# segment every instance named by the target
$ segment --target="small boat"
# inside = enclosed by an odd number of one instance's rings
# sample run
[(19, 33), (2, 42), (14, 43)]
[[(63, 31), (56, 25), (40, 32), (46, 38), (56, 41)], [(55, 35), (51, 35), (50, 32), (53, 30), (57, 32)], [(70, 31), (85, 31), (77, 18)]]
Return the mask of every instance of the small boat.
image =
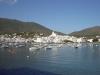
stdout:
[(1, 48), (9, 48), (9, 46), (5, 44), (2, 44)]
[(75, 46), (75, 48), (78, 48), (78, 46)]
[(55, 44), (50, 44), (44, 48), (47, 50), (50, 50), (54, 48), (58, 48), (59, 47)]
[(26, 57), (29, 61), (30, 56), (28, 55)]
[(51, 50), (53, 48), (49, 47), (45, 47), (46, 50)]
[(16, 45), (16, 48), (24, 47), (26, 45), (22, 44), (18, 44), (20, 45)]
[(35, 47), (31, 47), (30, 46), (29, 51), (32, 51), (40, 49), (41, 48)]
[(79, 43), (77, 44), (76, 45), (75, 43), (74, 48), (78, 48), (82, 45)]
[(30, 51), (39, 50), (45, 47), (43, 46), (45, 45), (35, 45), (29, 48)]

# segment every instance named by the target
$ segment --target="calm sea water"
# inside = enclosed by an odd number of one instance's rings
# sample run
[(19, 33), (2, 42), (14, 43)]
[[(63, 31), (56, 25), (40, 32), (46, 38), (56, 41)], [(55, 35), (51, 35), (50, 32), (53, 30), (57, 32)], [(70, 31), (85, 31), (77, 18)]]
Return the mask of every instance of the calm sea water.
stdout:
[(64, 47), (59, 48), (55, 48), (47, 50), (43, 49), (39, 50), (36, 50), (32, 52), (30, 52), (28, 47), (12, 48), (0, 48), (0, 69), (10, 69), (21, 68), (25, 67), (30, 68), (37, 69), (37, 70), (49, 72), (63, 75), (100, 75), (100, 43), (99, 45), (95, 45), (85, 44), (84, 45), (76, 49), (67, 45), (62, 46)]

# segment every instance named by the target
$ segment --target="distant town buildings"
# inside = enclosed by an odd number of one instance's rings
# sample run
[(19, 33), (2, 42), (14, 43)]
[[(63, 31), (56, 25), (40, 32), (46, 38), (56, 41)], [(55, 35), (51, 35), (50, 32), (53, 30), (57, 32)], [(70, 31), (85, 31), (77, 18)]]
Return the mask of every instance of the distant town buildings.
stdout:
[[(77, 43), (86, 42), (93, 42), (97, 39), (93, 40), (95, 39), (87, 39), (84, 37), (77, 38), (77, 37), (65, 35), (58, 35), (57, 33), (53, 32), (52, 33), (52, 34), (48, 36), (44, 37), (45, 36), (36, 36), (32, 38), (24, 38), (20, 36), (22, 35), (18, 36), (15, 34), (14, 34), (12, 38), (11, 36), (6, 34), (7, 35), (0, 35), (0, 42), (14, 42), (25, 43), (30, 42), (43, 43), (64, 43), (65, 41), (70, 42), (79, 42)], [(95, 37), (99, 40), (97, 41), (100, 42), (100, 36)], [(41, 33), (41, 35), (42, 35), (42, 34)]]

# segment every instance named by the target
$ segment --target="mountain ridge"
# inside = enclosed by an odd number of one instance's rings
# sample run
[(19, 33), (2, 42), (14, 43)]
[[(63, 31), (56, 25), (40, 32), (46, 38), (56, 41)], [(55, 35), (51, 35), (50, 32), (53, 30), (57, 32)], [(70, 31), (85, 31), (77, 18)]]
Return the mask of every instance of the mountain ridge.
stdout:
[(87, 28), (86, 28), (82, 30), (70, 33), (69, 35), (71, 36), (82, 37), (93, 37), (100, 36), (100, 26), (95, 26)]
[[(43, 26), (37, 23), (33, 22), (25, 22), (17, 20), (9, 19), (4, 18), (0, 18), (0, 32), (4, 31), (2, 32), (6, 31), (4, 32), (9, 32), (11, 29), (11, 32), (28, 32), (26, 31), (30, 32), (35, 31), (39, 32), (39, 30), (41, 30), (52, 31), (50, 29)], [(12, 27), (11, 28), (11, 26), (12, 26)], [(32, 27), (32, 28), (31, 29), (31, 27)], [(23, 28), (23, 29), (22, 30), (22, 28)], [(29, 29), (28, 30), (28, 28), (29, 28)], [(36, 28), (36, 29), (35, 30), (35, 28)]]
[[(28, 33), (26, 32), (30, 33), (39, 34), (43, 33), (45, 37), (46, 36), (47, 36), (51, 34), (53, 30), (50, 29), (38, 23), (34, 22), (27, 22), (14, 19), (4, 18), (0, 18), (0, 34), (3, 34), (8, 33), (6, 34), (11, 33), (9, 34), (14, 33), (23, 33), (21, 32)], [(61, 35), (63, 35), (63, 33), (57, 31), (53, 31)]]

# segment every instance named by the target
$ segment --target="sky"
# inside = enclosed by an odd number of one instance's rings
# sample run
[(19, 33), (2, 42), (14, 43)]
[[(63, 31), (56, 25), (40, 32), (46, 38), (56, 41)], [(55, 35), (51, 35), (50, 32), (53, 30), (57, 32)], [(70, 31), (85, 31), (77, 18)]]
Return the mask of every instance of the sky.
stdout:
[(18, 20), (32, 22), (36, 22), (40, 24), (56, 31), (59, 31), (65, 33), (70, 33), (74, 31), (78, 31), (85, 28), (96, 26), (100, 26), (100, 0), (0, 0), (0, 17), (3, 18), (17, 19)]

